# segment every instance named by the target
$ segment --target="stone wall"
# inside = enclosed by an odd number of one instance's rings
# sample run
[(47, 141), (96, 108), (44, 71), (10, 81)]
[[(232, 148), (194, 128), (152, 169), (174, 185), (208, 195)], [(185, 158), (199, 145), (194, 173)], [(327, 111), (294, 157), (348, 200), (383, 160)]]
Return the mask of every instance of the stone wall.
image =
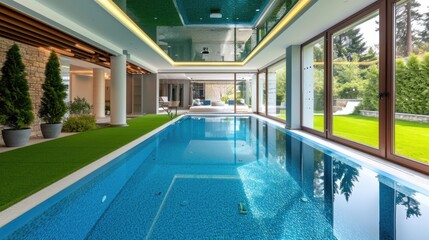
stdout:
[[(43, 93), (41, 86), (44, 81), (44, 76), (45, 66), (50, 54), (48, 51), (39, 49), (28, 45), (16, 42), (18, 44), (24, 65), (26, 66), (27, 79), (29, 86), (29, 91), (32, 102), (35, 119), (31, 127), (33, 135), (41, 135), (39, 126), (40, 120), (37, 115)], [(5, 61), (6, 57), (6, 53), (10, 48), (13, 45), (14, 41), (10, 40), (0, 37), (0, 68), (2, 67)]]
[[(406, 113), (395, 113), (395, 119), (398, 120), (403, 120), (408, 121), (425, 123), (429, 123), (429, 115), (408, 114)], [(378, 111), (372, 111), (364, 110), (360, 110), (360, 115), (374, 117), (378, 117), (379, 115)]]

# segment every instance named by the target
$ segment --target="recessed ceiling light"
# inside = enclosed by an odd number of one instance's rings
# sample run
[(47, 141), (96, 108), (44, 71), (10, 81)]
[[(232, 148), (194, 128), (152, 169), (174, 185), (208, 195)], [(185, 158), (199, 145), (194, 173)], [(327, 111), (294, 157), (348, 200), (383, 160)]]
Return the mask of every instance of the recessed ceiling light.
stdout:
[(227, 20), (229, 20), (228, 16), (226, 19)]
[(170, 44), (169, 46), (168, 44), (168, 48), (171, 48)]
[(238, 16), (236, 19), (237, 20), (239, 20)]
[(154, 17), (154, 20), (157, 20), (158, 18), (159, 17)]
[(200, 18), (200, 20), (203, 20), (203, 18)]
[(259, 12), (260, 10), (261, 9), (256, 9), (256, 12)]
[(210, 9), (210, 18), (222, 18), (222, 13), (221, 15), (220, 9)]

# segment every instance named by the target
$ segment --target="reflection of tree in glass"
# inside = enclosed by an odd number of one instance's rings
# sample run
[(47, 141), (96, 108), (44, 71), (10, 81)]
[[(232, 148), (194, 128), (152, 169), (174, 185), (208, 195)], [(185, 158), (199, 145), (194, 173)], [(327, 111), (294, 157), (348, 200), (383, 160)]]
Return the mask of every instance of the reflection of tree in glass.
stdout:
[(285, 166), (286, 156), (286, 135), (281, 131), (277, 129), (276, 130), (276, 159), (280, 166)]
[(406, 211), (406, 217), (409, 218), (412, 216), (418, 217), (422, 215), (421, 214), (419, 207), (420, 203), (416, 200), (413, 198), (402, 193), (397, 191), (396, 198), (396, 204), (404, 206), (407, 210)]
[(314, 150), (314, 178), (313, 183), (314, 189), (313, 193), (315, 198), (323, 198), (324, 194), (324, 153), (315, 149)]
[[(358, 169), (348, 165), (342, 162), (337, 160), (333, 160), (333, 189), (334, 193), (339, 193), (344, 194), (347, 202), (352, 193), (355, 180), (356, 181), (358, 181), (359, 172)], [(338, 181), (340, 181), (340, 185), (338, 187)]]

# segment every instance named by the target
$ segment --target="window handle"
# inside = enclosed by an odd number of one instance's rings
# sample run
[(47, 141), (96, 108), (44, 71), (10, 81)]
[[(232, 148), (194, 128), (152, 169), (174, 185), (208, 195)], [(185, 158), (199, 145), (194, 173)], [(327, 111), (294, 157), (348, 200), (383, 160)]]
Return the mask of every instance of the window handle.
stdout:
[(389, 95), (388, 94), (387, 92), (381, 92), (378, 94), (378, 98), (381, 100)]

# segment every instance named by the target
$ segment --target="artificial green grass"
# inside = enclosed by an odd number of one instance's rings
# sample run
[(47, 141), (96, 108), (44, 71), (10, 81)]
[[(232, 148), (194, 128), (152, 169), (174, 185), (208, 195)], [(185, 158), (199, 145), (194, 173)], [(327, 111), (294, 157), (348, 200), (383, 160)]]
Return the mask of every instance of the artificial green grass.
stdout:
[[(396, 154), (426, 163), (429, 163), (429, 124), (423, 123), (399, 120), (395, 120), (395, 154)], [(358, 142), (369, 146), (378, 147), (378, 118), (352, 115), (346, 116), (334, 116), (333, 125), (334, 135)], [(323, 121), (323, 116), (314, 116), (314, 129), (322, 129)]]
[(356, 115), (347, 115), (345, 116), (334, 116), (333, 121), (333, 134), (347, 139), (353, 140), (366, 145), (376, 148), (378, 148), (379, 137), (378, 124), (378, 118), (372, 117), (368, 117)]
[(66, 176), (100, 158), (171, 120), (167, 115), (146, 115), (146, 116), (128, 120), (128, 127), (110, 127), (102, 128), (45, 142), (6, 152), (0, 154), (0, 211)]

